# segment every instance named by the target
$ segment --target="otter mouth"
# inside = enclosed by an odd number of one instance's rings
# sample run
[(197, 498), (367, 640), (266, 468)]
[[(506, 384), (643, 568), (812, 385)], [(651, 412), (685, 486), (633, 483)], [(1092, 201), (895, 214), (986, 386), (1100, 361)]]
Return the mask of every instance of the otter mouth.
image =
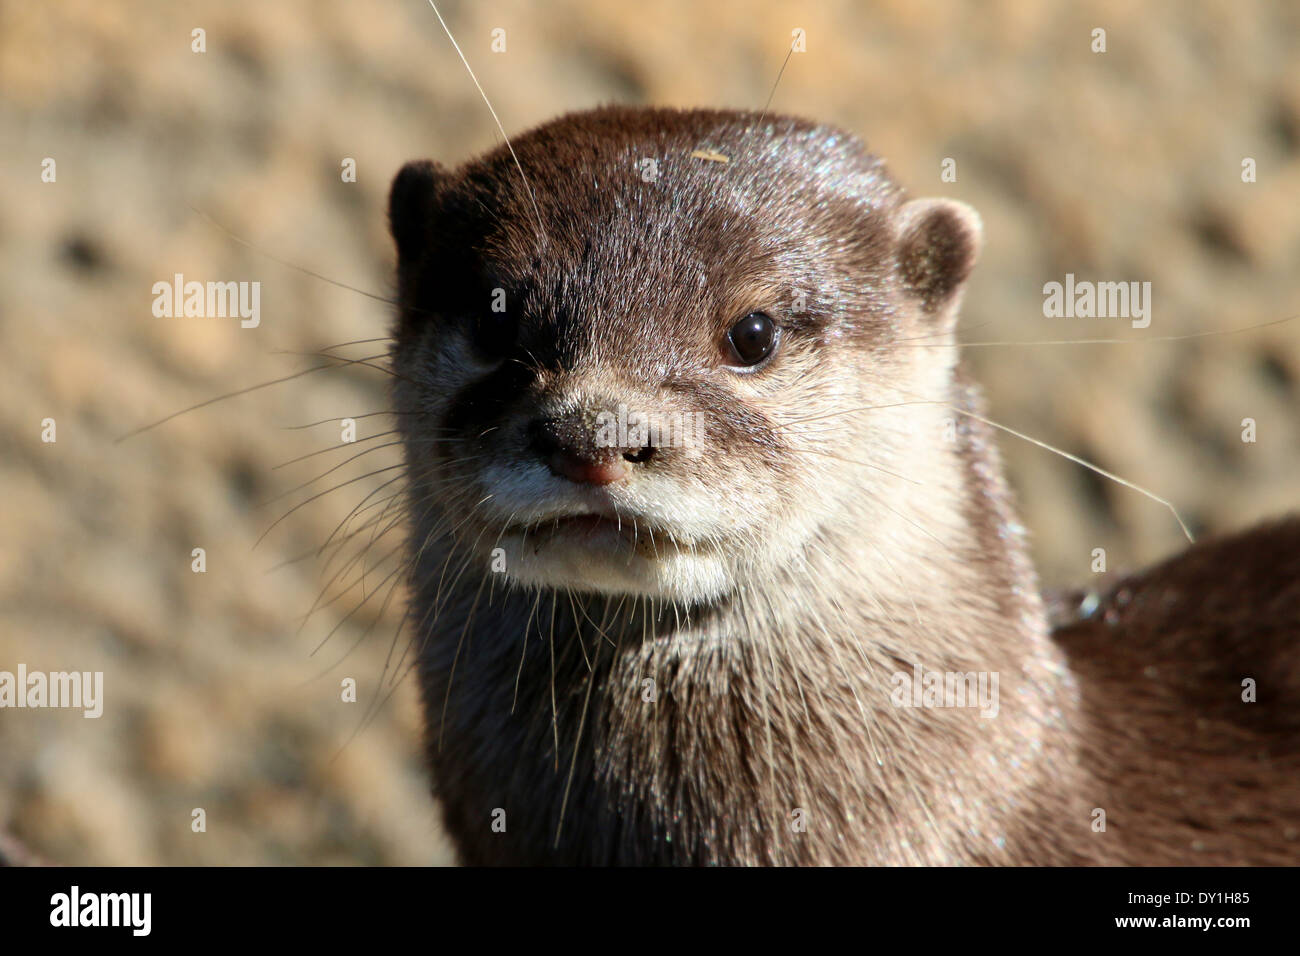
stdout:
[(508, 530), (532, 536), (565, 536), (585, 538), (612, 533), (621, 536), (625, 534), (631, 537), (634, 523), (630, 519), (625, 521), (617, 518), (596, 514), (579, 514), (558, 517), (535, 522), (512, 526)]
[(654, 557), (669, 551), (697, 549), (694, 544), (680, 540), (665, 528), (626, 516), (613, 516), (605, 514), (585, 513), (559, 516), (553, 518), (508, 525), (505, 533), (520, 536), (526, 544), (534, 544), (538, 547), (548, 544), (564, 544), (596, 550), (612, 550), (636, 553), (646, 557)]

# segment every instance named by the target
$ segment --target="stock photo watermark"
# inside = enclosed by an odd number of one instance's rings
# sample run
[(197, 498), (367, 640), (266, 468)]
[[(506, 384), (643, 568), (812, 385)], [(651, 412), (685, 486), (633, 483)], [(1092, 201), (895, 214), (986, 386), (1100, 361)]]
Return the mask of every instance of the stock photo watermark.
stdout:
[(1076, 281), (1074, 273), (1067, 273), (1063, 282), (1050, 281), (1043, 286), (1043, 315), (1049, 318), (1130, 318), (1133, 329), (1145, 329), (1151, 325), (1151, 282), (1110, 282)]
[(917, 664), (911, 671), (896, 671), (891, 676), (892, 690), (891, 701), (897, 707), (934, 708), (977, 708), (982, 718), (995, 718), (999, 711), (999, 672), (952, 672), (932, 670), (927, 671)]
[(603, 410), (597, 414), (594, 442), (598, 448), (638, 448), (703, 447), (706, 440), (706, 415), (702, 412), (682, 412), (652, 415), (638, 411), (631, 411), (625, 403), (619, 403), (616, 411)]
[(16, 672), (0, 671), (0, 709), (82, 709), (85, 718), (99, 718), (103, 712), (103, 672), (28, 671), (26, 665), (20, 663)]
[(151, 291), (154, 296), (152, 311), (156, 318), (198, 317), (203, 318), (239, 318), (242, 328), (257, 328), (260, 324), (260, 281), (186, 281), (183, 274), (176, 273), (171, 282), (161, 280), (153, 284)]

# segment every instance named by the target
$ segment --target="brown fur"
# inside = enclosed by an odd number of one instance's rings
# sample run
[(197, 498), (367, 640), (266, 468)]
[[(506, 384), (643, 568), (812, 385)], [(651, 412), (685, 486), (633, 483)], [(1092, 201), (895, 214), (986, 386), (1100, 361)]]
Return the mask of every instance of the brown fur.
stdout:
[[(1292, 518), (1219, 540), (1203, 542), (1153, 568), (1113, 584), (1083, 619), (1059, 627), (1056, 636), (1082, 689), (1080, 737), (1085, 757), (1096, 779), (1096, 803), (1107, 810), (1108, 830), (1100, 837), (1107, 861), (1131, 864), (1295, 864), (1300, 861), (1300, 609), (1300, 519)], [(1256, 702), (1243, 701), (1245, 679), (1256, 681)]]
[[(390, 206), (403, 306), (394, 330), (395, 405), (406, 442), (412, 598), (431, 769), (446, 825), (466, 863), (727, 864), (1197, 862), (1191, 831), (1208, 824), (1216, 860), (1279, 860), (1286, 852), (1263, 836), (1295, 825), (1297, 802), (1279, 780), (1295, 753), (1276, 735), (1262, 764), (1208, 744), (1209, 762), (1268, 792), (1266, 820), (1246, 826), (1220, 786), (1201, 799), (1171, 792), (1206, 782), (1187, 731), (1147, 726), (1173, 707), (1139, 672), (1106, 669), (1077, 646), (1089, 625), (1067, 632), (1066, 653), (1052, 640), (990, 430), (961, 411), (979, 412), (979, 395), (957, 370), (953, 331), (962, 288), (979, 249), (978, 218), (955, 202), (907, 202), (876, 159), (844, 132), (794, 119), (738, 112), (605, 109), (562, 118), (513, 141), (532, 193), (504, 148), (454, 171), (412, 163), (395, 179)], [(620, 400), (657, 416), (698, 411), (709, 417), (705, 449), (662, 448), (633, 466), (616, 514), (637, 532), (622, 551), (585, 566), (550, 518), (516, 523), (532, 492), (566, 502), (579, 492), (546, 474), (531, 437), (540, 425), (565, 436)], [(1232, 618), (1233, 665), (1261, 683), (1260, 709), (1284, 706), (1282, 621), (1295, 633), (1295, 585), (1256, 632), (1245, 610)], [(989, 720), (969, 709), (898, 707), (890, 675), (923, 669), (1000, 675), (1000, 711)], [(771, 365), (744, 374), (727, 369), (717, 346), (732, 321), (757, 308), (774, 315), (783, 338)], [(1221, 654), (1226, 636), (1185, 638), (1182, 626), (1156, 656)], [(1214, 731), (1249, 732), (1260, 717), (1225, 717)], [(1276, 545), (1294, 570), (1297, 539), (1293, 525)], [(507, 574), (492, 571), (493, 547), (509, 544)], [(528, 574), (570, 574), (563, 585), (530, 584)], [(1092, 830), (1094, 807), (1108, 809), (1108, 831)], [(658, 179), (637, 175), (644, 158), (659, 162)], [(510, 305), (504, 314), (487, 309), (496, 288)], [(690, 157), (697, 149), (717, 150), (727, 164)], [(1233, 688), (1210, 682), (1193, 701)]]

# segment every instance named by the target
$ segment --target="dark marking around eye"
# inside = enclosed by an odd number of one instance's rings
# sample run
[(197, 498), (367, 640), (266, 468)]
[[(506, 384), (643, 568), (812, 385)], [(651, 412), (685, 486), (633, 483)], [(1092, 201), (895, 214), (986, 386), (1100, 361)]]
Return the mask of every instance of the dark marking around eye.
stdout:
[(446, 413), (445, 426), (453, 432), (472, 432), (476, 434), (491, 424), (515, 402), (534, 377), (534, 371), (521, 362), (508, 360), (476, 382), (463, 388), (453, 399)]
[(471, 338), (476, 349), (486, 357), (496, 359), (504, 358), (514, 349), (518, 335), (518, 316), (512, 308), (501, 312), (494, 312), (489, 309), (475, 316), (471, 332)]

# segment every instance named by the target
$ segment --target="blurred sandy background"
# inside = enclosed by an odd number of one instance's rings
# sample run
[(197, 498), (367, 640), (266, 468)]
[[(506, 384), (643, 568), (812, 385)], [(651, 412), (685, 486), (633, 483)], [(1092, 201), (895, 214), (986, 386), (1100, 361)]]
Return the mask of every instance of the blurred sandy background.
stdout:
[[(402, 611), (401, 593), (380, 607), (386, 565), (368, 578), (375, 601), (340, 600), (299, 625), (327, 578), (313, 560), (270, 570), (322, 544), (340, 519), (392, 473), (350, 485), (291, 514), (256, 548), (257, 537), (305, 493), (272, 500), (347, 457), (332, 451), (278, 470), (275, 465), (337, 444), (337, 426), (289, 427), (384, 409), (382, 374), (363, 367), (315, 374), (193, 412), (119, 445), (120, 434), (206, 398), (311, 367), (299, 353), (385, 334), (387, 306), (278, 265), (234, 241), (190, 210), (197, 206), (261, 248), (347, 284), (387, 295), (392, 261), (382, 213), (389, 178), (410, 157), (458, 161), (495, 144), (496, 129), (425, 0), (326, 2), (14, 2), (0, 5), (0, 670), (104, 670), (106, 713), (0, 710), (0, 826), (55, 862), (103, 864), (450, 863), (420, 767), (414, 684), (405, 680), (353, 739), (376, 695)], [(1133, 344), (970, 349), (996, 419), (1080, 455), (1170, 498), (1199, 532), (1238, 528), (1300, 502), (1300, 323), (1172, 343), (1151, 337), (1257, 325), (1300, 312), (1300, 5), (1289, 2), (1022, 3), (476, 2), (441, 6), (509, 132), (599, 102), (762, 107), (797, 26), (807, 30), (808, 52), (791, 58), (772, 108), (832, 121), (866, 138), (914, 193), (962, 197), (983, 212), (988, 241), (963, 314), (967, 342), (1122, 336)], [(1180, 546), (1179, 529), (1166, 509), (1010, 437), (1003, 444), (1046, 582), (1086, 581), (1092, 547), (1107, 547), (1112, 569), (1144, 563)], [(1064, 277), (1153, 282), (1153, 323), (1145, 333), (1116, 320), (1045, 320), (1040, 287)], [(179, 272), (192, 279), (261, 281), (262, 327), (243, 331), (233, 319), (155, 319), (150, 286)], [(387, 448), (334, 473), (320, 489), (398, 458)], [(391, 427), (377, 416), (357, 420), (363, 438)], [(489, 53), (490, 30), (506, 28), (508, 52)], [(939, 181), (942, 158), (958, 160), (958, 183)], [(342, 678), (358, 680), (359, 703), (340, 701)], [(1108, 53), (1090, 52), (1092, 28), (1106, 28)], [(1258, 443), (1239, 441), (1244, 417), (1258, 421)], [(191, 548), (207, 549), (207, 573), (191, 572)], [(342, 158), (357, 159), (358, 182), (340, 181)], [(192, 808), (207, 810), (207, 833), (190, 832)], [(1241, 183), (1240, 162), (1257, 160), (1258, 183)], [(190, 52), (192, 28), (206, 29), (207, 53)], [(56, 158), (57, 183), (40, 182), (43, 158)], [(45, 417), (57, 419), (57, 443), (39, 441)]]

